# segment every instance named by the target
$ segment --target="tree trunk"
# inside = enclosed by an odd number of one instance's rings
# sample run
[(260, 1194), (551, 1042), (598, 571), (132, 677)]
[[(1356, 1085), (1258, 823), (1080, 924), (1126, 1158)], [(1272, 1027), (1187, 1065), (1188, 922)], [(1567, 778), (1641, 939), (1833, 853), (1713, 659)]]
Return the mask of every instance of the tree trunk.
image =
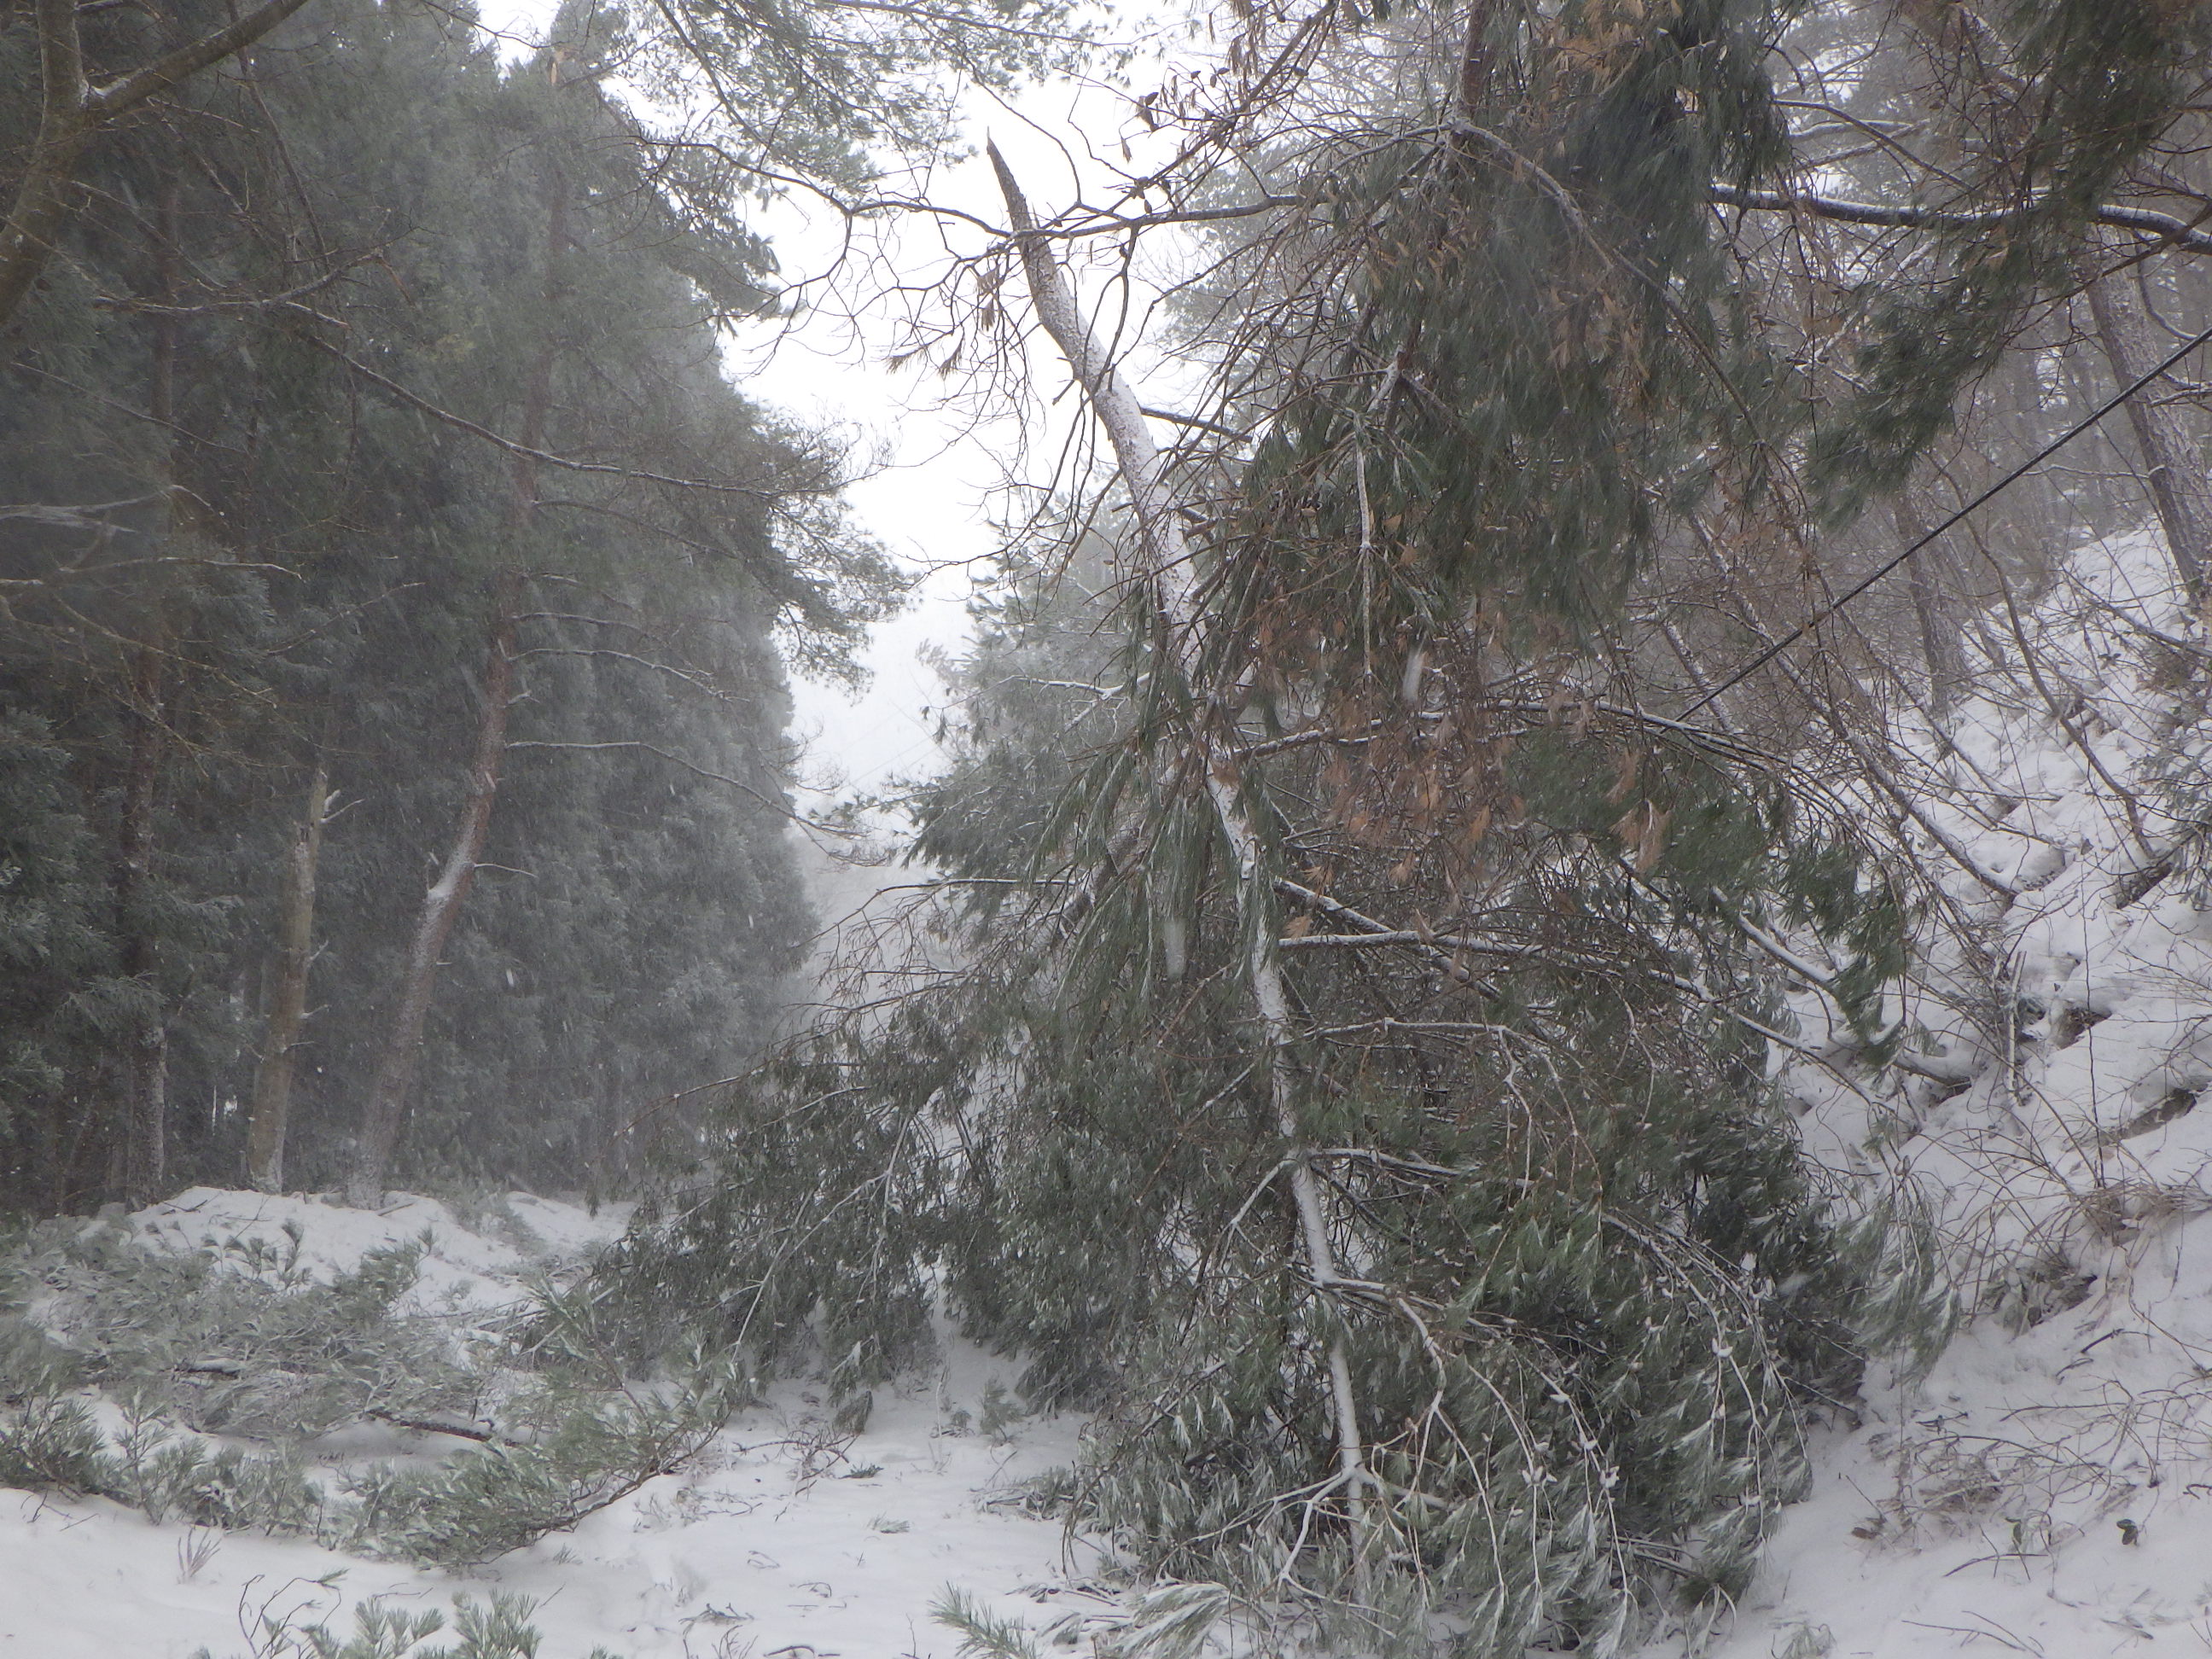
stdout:
[[(2159, 406), (2149, 386), (2124, 399), (2124, 409), (2141, 455), (2154, 505), (2192, 608), (2204, 603), (2204, 569), (2212, 555), (2212, 506), (2190, 460), (2191, 445), (2171, 410)], [(2142, 341), (2126, 298), (2113, 278), (2100, 276), (2087, 283), (2085, 291), (2099, 342), (2118, 385), (2127, 386), (2152, 365), (2153, 356)]]
[[(1109, 444), (1132, 501), (1146, 568), (1132, 574), (1148, 592), (1178, 668), (1198, 708), (1194, 722), (1208, 797), (1236, 869), (1238, 911), (1246, 937), (1245, 977), (1261, 1018), (1263, 1069), (1277, 1129), (1287, 1149), (1284, 1162), (1308, 1279), (1316, 1291), (1334, 1300), (1345, 1284), (1331, 1241), (1328, 1213), (1298, 1114), (1289, 1054), (1298, 1036), (1279, 957), (1266, 845), (1243, 799), (1238, 758), (1212, 722), (1204, 692), (1206, 626), (1199, 567), (1139, 404), (1085, 320), (1006, 164), (994, 146), (989, 148), (1039, 320), (1065, 355)], [(1367, 1465), (1346, 1343), (1340, 1334), (1329, 1346), (1328, 1365), (1339, 1468), (1332, 1483), (1344, 1493), (1357, 1541), (1356, 1572), (1366, 1567), (1367, 1499), (1377, 1486)]]
[(401, 1133), (442, 951), (456, 923), (488, 841), (503, 757), (513, 692), (520, 573), (510, 566), (498, 579), (489, 640), (477, 741), (460, 824), (438, 878), (426, 893), (401, 973), (397, 1003), (363, 1110), (361, 1132), (346, 1191), (347, 1202), (367, 1208), (381, 1202), (384, 1180)]
[[(476, 756), (459, 830), (437, 882), (428, 890), (403, 969), (398, 1004), (364, 1109), (361, 1134), (346, 1191), (347, 1202), (362, 1207), (376, 1205), (404, 1123), (437, 968), (489, 838), (513, 697), (517, 621), (523, 578), (521, 560), (538, 512), (538, 463), (531, 453), (544, 446), (558, 343), (557, 331), (548, 327), (526, 381), (518, 453), (513, 457), (508, 528), (509, 561), (497, 578)], [(549, 311), (556, 315), (565, 294), (562, 266), (568, 240), (565, 174), (556, 159), (547, 171), (546, 295)]]
[(143, 1002), (126, 1038), (119, 1127), (121, 1150), (118, 1182), (126, 1201), (137, 1206), (156, 1200), (166, 1173), (167, 1026), (159, 979), (158, 951), (146, 915), (155, 837), (155, 819), (161, 763), (163, 659), (157, 647), (141, 646), (133, 664), (130, 744), (118, 825), (118, 860), (115, 887), (118, 936), (121, 942), (121, 969)]
[(276, 973), (248, 1122), (247, 1174), (256, 1189), (270, 1194), (283, 1190), (285, 1142), (297, 1050), (305, 1019), (313, 939), (313, 918), (319, 854), (329, 809), (326, 769), (319, 761), (309, 784), (305, 810), (288, 854), (280, 910)]
[[(1939, 735), (1947, 742), (1951, 717), (1968, 676), (1967, 662), (1959, 623), (1945, 580), (1950, 573), (1950, 562), (1940, 542), (1911, 554), (1906, 565), (1908, 594), (1912, 604), (1928, 677), (1929, 714)], [(1925, 528), (1906, 490), (1900, 490), (1893, 500), (1893, 520), (1898, 535), (1909, 546), (1920, 540)]]

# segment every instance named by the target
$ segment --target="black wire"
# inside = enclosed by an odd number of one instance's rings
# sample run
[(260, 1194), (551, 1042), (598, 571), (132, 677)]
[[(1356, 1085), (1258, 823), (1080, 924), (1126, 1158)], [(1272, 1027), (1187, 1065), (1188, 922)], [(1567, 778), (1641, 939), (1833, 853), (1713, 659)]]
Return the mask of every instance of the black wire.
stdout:
[(1922, 550), (2077, 437), (2091, 428), (2151, 382), (2167, 374), (2185, 358), (2212, 340), (2210, 327), (2185, 343), (2160, 363), (2136, 379), (2088, 416), (2044, 447), (1840, 596), (1818, 614), (1795, 628), (1680, 712), (1685, 716), (1696, 714), (1844, 608)]

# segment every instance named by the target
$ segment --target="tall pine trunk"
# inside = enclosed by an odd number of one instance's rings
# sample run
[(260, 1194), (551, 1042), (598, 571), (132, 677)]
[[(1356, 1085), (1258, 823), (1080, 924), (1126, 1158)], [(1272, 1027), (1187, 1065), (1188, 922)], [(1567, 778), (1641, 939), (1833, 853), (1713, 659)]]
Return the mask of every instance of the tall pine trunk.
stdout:
[(476, 744), (460, 823), (438, 878), (426, 893), (403, 965), (396, 1003), (368, 1093), (346, 1194), (348, 1202), (365, 1208), (381, 1202), (385, 1178), (401, 1133), (441, 959), (463, 907), (489, 836), (513, 699), (520, 572), (511, 566), (499, 574), (489, 638)]
[[(1906, 564), (1907, 587), (1921, 642), (1929, 685), (1929, 713), (1940, 737), (1948, 743), (1952, 714), (1968, 682), (1969, 668), (1953, 597), (1947, 586), (1950, 561), (1941, 543), (1911, 553)], [(1899, 537), (1909, 546), (1917, 544), (1925, 528), (1908, 492), (1901, 489), (1893, 500), (1893, 520)]]
[(136, 1205), (155, 1200), (166, 1175), (167, 1030), (159, 980), (158, 951), (147, 912), (155, 842), (155, 820), (161, 768), (163, 664), (160, 648), (149, 643), (138, 648), (132, 667), (129, 745), (118, 824), (115, 900), (122, 974), (134, 984), (136, 1008), (125, 1043), (118, 1127), (118, 1183), (126, 1201)]
[[(126, 723), (130, 734), (119, 818), (116, 898), (122, 973), (133, 983), (138, 1001), (125, 1055), (118, 1181), (126, 1201), (137, 1206), (158, 1199), (166, 1177), (168, 1036), (157, 948), (148, 907), (156, 836), (155, 820), (165, 743), (165, 652), (158, 618), (132, 658)], [(161, 183), (149, 240), (154, 293), (164, 304), (173, 303), (177, 283), (179, 188), (173, 177)], [(179, 328), (174, 316), (163, 313), (154, 325), (148, 404), (151, 418), (173, 434)], [(162, 517), (172, 536), (179, 527), (174, 435), (161, 471), (167, 489)]]
[(304, 812), (288, 849), (279, 919), (276, 973), (249, 1116), (247, 1173), (252, 1187), (271, 1194), (283, 1188), (284, 1152), (297, 1050), (304, 1025), (313, 941), (313, 920), (319, 856), (329, 808), (326, 769), (319, 761), (310, 781)]
[[(427, 892), (402, 971), (395, 1009), (363, 1111), (361, 1133), (346, 1189), (348, 1202), (365, 1207), (380, 1202), (386, 1175), (403, 1127), (441, 953), (457, 921), (489, 838), (513, 699), (517, 623), (523, 579), (522, 562), (538, 508), (538, 466), (528, 453), (517, 453), (511, 465), (507, 560), (496, 578), (476, 750), (460, 824), (438, 879)], [(545, 442), (558, 344), (557, 332), (549, 325), (532, 364), (526, 388), (520, 442), (524, 451), (541, 451)], [(546, 295), (549, 311), (556, 313), (564, 293), (561, 267), (568, 240), (565, 177), (556, 161), (547, 174)]]

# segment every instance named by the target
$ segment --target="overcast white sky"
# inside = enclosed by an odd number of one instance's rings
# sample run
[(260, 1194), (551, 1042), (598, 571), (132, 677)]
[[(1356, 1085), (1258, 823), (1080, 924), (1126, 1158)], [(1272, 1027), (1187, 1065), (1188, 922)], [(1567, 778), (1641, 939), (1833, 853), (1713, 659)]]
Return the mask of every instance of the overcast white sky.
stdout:
[[(874, 683), (857, 701), (830, 686), (799, 685), (799, 726), (828, 770), (843, 773), (848, 792), (864, 792), (930, 765), (930, 714), (943, 685), (918, 654), (925, 646), (957, 649), (964, 635), (964, 605), (996, 543), (991, 516), (1007, 512), (1008, 470), (1020, 465), (1027, 483), (1044, 483), (1079, 407), (1057, 394), (1066, 383), (1066, 368), (1044, 347), (1031, 358), (1045, 398), (1030, 404), (1026, 433), (1009, 411), (954, 401), (933, 369), (889, 370), (884, 362), (898, 346), (889, 313), (863, 318), (857, 337), (850, 323), (824, 314), (781, 338), (771, 355), (741, 350), (733, 361), (749, 392), (805, 418), (857, 428), (863, 453), (872, 447), (886, 458), (882, 471), (854, 487), (849, 496), (863, 524), (902, 558), (927, 572), (914, 611), (882, 628), (866, 656)], [(1133, 123), (1122, 94), (1054, 84), (1026, 90), (1012, 109), (979, 96), (970, 101), (966, 137), (978, 149), (987, 135), (998, 143), (1041, 216), (1082, 196), (1096, 203), (1114, 194), (1114, 173), (1091, 154), (1117, 149)], [(835, 256), (842, 224), (793, 204), (764, 221), (788, 276), (812, 272)], [(988, 164), (979, 154), (941, 171), (930, 185), (930, 198), (1001, 224), (1006, 214)], [(909, 283), (935, 273), (947, 258), (944, 232), (918, 216), (898, 230), (894, 264)], [(981, 233), (955, 227), (953, 240), (966, 253), (985, 246)]]
[[(850, 321), (832, 304), (785, 326), (733, 343), (732, 371), (750, 395), (811, 422), (848, 431), (860, 457), (880, 456), (882, 466), (848, 493), (860, 523), (922, 576), (910, 610), (881, 627), (863, 655), (872, 682), (857, 698), (839, 687), (797, 680), (797, 732), (810, 748), (805, 781), (826, 787), (815, 801), (878, 790), (896, 776), (927, 773), (935, 764), (931, 717), (943, 684), (921, 658), (925, 648), (960, 649), (972, 580), (995, 544), (990, 520), (1019, 434), (1002, 418), (979, 427), (974, 410), (946, 406), (946, 387), (930, 369), (890, 370), (884, 362), (897, 348), (893, 317), (882, 309)], [(1109, 185), (1106, 170), (1085, 157), (1119, 141), (1127, 105), (1111, 93), (1052, 85), (1027, 90), (1012, 110), (981, 96), (970, 101), (967, 137), (978, 148), (987, 133), (1000, 145), (1038, 210), (1048, 214), (1088, 186), (1093, 199)], [(835, 259), (845, 227), (824, 209), (794, 202), (770, 208), (760, 219), (789, 283), (816, 276)], [(940, 171), (928, 193), (996, 222), (1005, 216), (987, 164), (979, 155)], [(534, 38), (552, 15), (555, 0), (479, 0), (484, 23), (509, 38)], [(908, 279), (933, 273), (947, 256), (940, 231), (919, 220), (901, 229), (894, 263)]]

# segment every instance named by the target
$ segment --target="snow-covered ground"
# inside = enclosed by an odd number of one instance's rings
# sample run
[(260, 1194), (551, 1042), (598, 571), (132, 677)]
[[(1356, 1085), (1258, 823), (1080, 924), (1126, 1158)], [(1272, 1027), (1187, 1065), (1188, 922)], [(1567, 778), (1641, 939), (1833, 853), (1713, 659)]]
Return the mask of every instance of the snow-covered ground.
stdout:
[[(1966, 1652), (2069, 1656), (2212, 1650), (2212, 1104), (2196, 1106), (2212, 1079), (2212, 915), (2195, 909), (2179, 875), (2127, 904), (2124, 879), (2185, 830), (2187, 810), (2147, 781), (2175, 747), (2204, 753), (2207, 728), (2177, 703), (2179, 659), (2203, 650), (2204, 633), (2180, 611), (2160, 546), (2130, 538), (2077, 553), (2051, 593), (2021, 619), (2037, 676), (2002, 612), (1984, 619), (1983, 649), (2006, 665), (1954, 723), (1955, 757), (1923, 740), (1920, 799), (1936, 824), (2012, 895), (1962, 872), (1947, 883), (1955, 925), (1979, 941), (1982, 965), (1972, 973), (1956, 943), (1932, 965), (1940, 983), (1904, 1009), (1929, 1033), (1907, 1060), (1926, 1073), (1899, 1090), (1848, 1065), (1787, 1067), (1810, 1146), (1833, 1167), (1910, 1178), (1932, 1207), (1954, 1263), (1982, 1308), (1924, 1378), (1871, 1378), (1856, 1428), (1834, 1427), (1820, 1447), (1814, 1497), (1789, 1514), (1718, 1659), (1907, 1659)], [(1824, 1020), (1819, 996), (1808, 990), (1797, 1010), (1816, 1043)], [(2016, 1042), (1990, 1031), (2016, 999)]]
[[(659, 1480), (580, 1525), (466, 1577), (341, 1556), (297, 1540), (153, 1523), (122, 1505), (0, 1491), (0, 1659), (182, 1659), (204, 1646), (219, 1659), (256, 1652), (247, 1635), (264, 1610), (351, 1633), (350, 1604), (370, 1598), (447, 1610), (453, 1595), (518, 1594), (534, 1601), (543, 1659), (583, 1659), (597, 1645), (626, 1659), (933, 1659), (955, 1652), (958, 1637), (931, 1620), (930, 1607), (952, 1585), (993, 1611), (1038, 1626), (1105, 1601), (1083, 1590), (1085, 1551), (1017, 1502), (1017, 1483), (1076, 1456), (1074, 1419), (1024, 1420), (983, 1431), (984, 1397), (1012, 1368), (964, 1345), (948, 1344), (939, 1369), (896, 1391), (880, 1390), (864, 1434), (833, 1433), (821, 1400), (795, 1388), (738, 1418), (693, 1468)], [(436, 1201), (415, 1197), (374, 1213), (302, 1198), (196, 1188), (132, 1218), (138, 1231), (188, 1247), (253, 1236), (283, 1249), (287, 1221), (300, 1230), (301, 1261), (329, 1273), (355, 1264), (367, 1250), (433, 1233), (414, 1298), (421, 1307), (488, 1311), (520, 1297), (524, 1275), (618, 1231), (621, 1212), (584, 1210), (517, 1193), (471, 1230)]]

